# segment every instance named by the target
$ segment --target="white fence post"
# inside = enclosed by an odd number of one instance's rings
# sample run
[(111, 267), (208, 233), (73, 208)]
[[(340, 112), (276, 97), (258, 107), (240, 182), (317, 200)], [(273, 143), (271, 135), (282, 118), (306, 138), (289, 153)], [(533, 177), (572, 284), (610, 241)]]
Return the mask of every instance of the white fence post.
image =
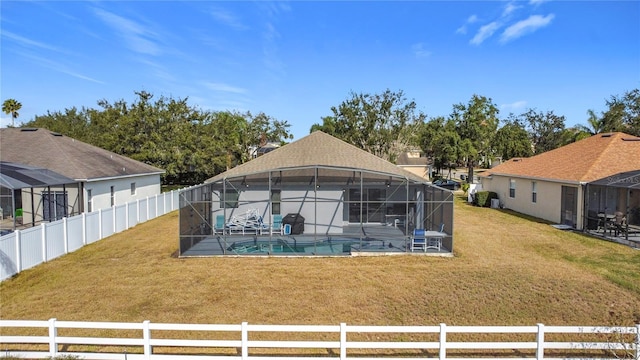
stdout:
[(102, 209), (99, 209), (98, 212), (98, 240), (102, 239), (103, 235), (102, 234)]
[(112, 233), (115, 234), (117, 229), (117, 224), (116, 218), (117, 220), (116, 211), (117, 209), (115, 204), (113, 207), (112, 205)]
[(151, 339), (150, 322), (149, 320), (145, 320), (144, 322), (143, 320), (143, 336), (144, 346), (143, 344), (145, 360), (146, 359), (151, 359), (152, 352), (152, 348), (150, 342)]
[(83, 246), (87, 244), (86, 227), (86, 214), (84, 211), (82, 214), (82, 242)]
[(42, 256), (43, 262), (47, 262), (48, 261), (47, 257), (47, 253), (46, 234), (46, 223), (42, 223), (41, 226), (41, 230), (42, 250)]
[(248, 323), (246, 322), (242, 322), (241, 327), (241, 358), (244, 360), (248, 359)]
[(57, 354), (57, 346), (56, 339), (57, 335), (56, 322), (56, 318), (51, 318), (49, 321), (49, 353), (51, 357), (55, 357)]
[(640, 324), (637, 324), (636, 327), (636, 334), (635, 351), (636, 349), (635, 358), (636, 360), (640, 360)]
[(67, 217), (63, 217), (63, 231), (64, 249), (64, 253), (67, 254), (68, 254), (69, 250), (68, 243), (68, 230)]
[(158, 202), (158, 194), (155, 194), (155, 217), (158, 217), (158, 207), (159, 209)]
[(537, 327), (538, 327), (537, 338), (536, 359), (539, 360), (543, 360), (544, 356), (544, 325), (538, 322)]
[(125, 230), (128, 229), (129, 229), (129, 203), (128, 201), (125, 205)]
[(346, 323), (340, 323), (340, 359), (343, 360), (347, 358), (347, 347), (346, 349), (347, 338)]
[(136, 223), (140, 223), (140, 203), (139, 199), (136, 199)]
[(22, 271), (21, 250), (21, 231), (19, 230), (15, 232), (16, 236), (15, 235), (16, 247), (16, 273), (20, 273)]
[(442, 323), (440, 325), (440, 336), (439, 340), (440, 342), (439, 355), (439, 359), (441, 360), (445, 360), (446, 358), (446, 336), (447, 338), (446, 329), (446, 324)]

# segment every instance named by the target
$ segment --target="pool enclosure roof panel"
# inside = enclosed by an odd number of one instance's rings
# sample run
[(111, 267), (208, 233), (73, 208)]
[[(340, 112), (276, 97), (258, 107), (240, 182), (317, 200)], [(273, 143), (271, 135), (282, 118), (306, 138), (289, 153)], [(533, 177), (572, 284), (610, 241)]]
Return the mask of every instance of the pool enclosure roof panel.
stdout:
[(0, 162), (0, 186), (11, 189), (19, 189), (37, 187), (42, 187), (76, 183), (76, 181), (50, 170), (46, 169), (8, 162)]
[(215, 182), (225, 179), (282, 171), (287, 176), (299, 177), (296, 169), (306, 169), (319, 168), (328, 176), (332, 176), (331, 171), (337, 176), (344, 176), (347, 172), (360, 171), (402, 178), (425, 184), (424, 179), (389, 162), (321, 131), (317, 131), (307, 136), (279, 148), (209, 179), (205, 182)]
[(593, 185), (614, 187), (623, 188), (636, 189), (640, 189), (640, 170), (635, 170), (633, 171), (624, 172), (603, 178), (589, 183), (589, 185)]

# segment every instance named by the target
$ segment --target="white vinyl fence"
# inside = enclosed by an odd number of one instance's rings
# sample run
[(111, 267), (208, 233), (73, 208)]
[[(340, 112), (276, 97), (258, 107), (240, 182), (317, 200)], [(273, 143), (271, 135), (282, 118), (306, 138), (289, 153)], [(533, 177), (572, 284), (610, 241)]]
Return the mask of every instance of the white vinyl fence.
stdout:
[(138, 224), (173, 211), (179, 207), (179, 190), (165, 193), (100, 210), (71, 217), (52, 222), (44, 223), (34, 227), (15, 231), (0, 238), (0, 282), (20, 272), (78, 249), (85, 245), (92, 243), (114, 234), (133, 227)]
[[(148, 321), (135, 323), (58, 321), (52, 319), (40, 321), (20, 320), (0, 320), (0, 348), (2, 355), (36, 359), (58, 356), (74, 356), (84, 359), (117, 359), (140, 360), (173, 359), (242, 360), (331, 358), (380, 359), (502, 359), (640, 359), (640, 324), (633, 327), (570, 326), (547, 326), (540, 324), (533, 326), (449, 326), (442, 324), (435, 326), (356, 326), (343, 323), (336, 325), (256, 325), (245, 323), (234, 325), (152, 323)], [(466, 340), (460, 335), (475, 336), (474, 340)]]

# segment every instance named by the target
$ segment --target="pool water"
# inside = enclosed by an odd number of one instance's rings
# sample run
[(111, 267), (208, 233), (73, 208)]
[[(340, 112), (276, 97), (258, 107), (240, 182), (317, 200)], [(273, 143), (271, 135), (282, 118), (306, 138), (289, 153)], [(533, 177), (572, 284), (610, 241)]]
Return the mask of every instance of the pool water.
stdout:
[(351, 246), (358, 242), (347, 240), (333, 241), (325, 240), (308, 243), (298, 243), (292, 244), (283, 240), (275, 241), (249, 241), (235, 242), (226, 249), (233, 254), (317, 254), (349, 254), (351, 251)]

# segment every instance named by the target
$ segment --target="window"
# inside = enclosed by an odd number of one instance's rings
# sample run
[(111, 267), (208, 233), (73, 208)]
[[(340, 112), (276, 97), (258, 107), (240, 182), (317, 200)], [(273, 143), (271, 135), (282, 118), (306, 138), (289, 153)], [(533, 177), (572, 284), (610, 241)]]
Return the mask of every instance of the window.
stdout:
[(91, 189), (87, 189), (87, 212), (91, 212), (93, 211), (92, 208), (93, 208), (92, 203), (92, 191)]
[(281, 190), (271, 190), (271, 204), (272, 214), (281, 214), (280, 204), (281, 198)]
[(131, 196), (136, 195), (136, 183), (134, 182), (132, 183), (131, 184)]
[(111, 186), (110, 189), (110, 203), (112, 207), (115, 205), (115, 190), (114, 186)]
[(239, 197), (239, 193), (237, 190), (233, 189), (227, 189), (225, 193), (222, 195), (224, 196), (221, 200), (220, 207), (223, 208), (236, 208), (238, 207)]
[(537, 183), (534, 181), (532, 181), (532, 202), (535, 203), (537, 202)]
[(514, 198), (515, 198), (516, 184), (516, 183), (515, 179), (510, 179), (509, 192), (509, 197)]

